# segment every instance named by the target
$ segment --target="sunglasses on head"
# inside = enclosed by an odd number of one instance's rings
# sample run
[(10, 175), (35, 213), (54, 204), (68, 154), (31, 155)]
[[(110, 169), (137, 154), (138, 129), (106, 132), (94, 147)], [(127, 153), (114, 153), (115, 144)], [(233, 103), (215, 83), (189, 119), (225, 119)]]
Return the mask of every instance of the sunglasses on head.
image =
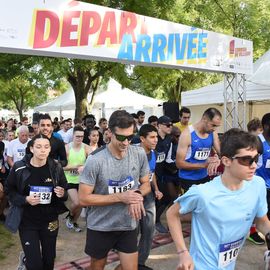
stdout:
[(114, 134), (117, 140), (121, 142), (123, 142), (127, 139), (129, 141), (131, 141), (133, 139), (134, 135), (134, 134), (126, 136), (125, 135), (115, 134), (117, 133)]
[(258, 163), (259, 158), (259, 154), (257, 154), (257, 155), (253, 157), (251, 156), (236, 156), (231, 158), (233, 159), (237, 159), (239, 164), (243, 165), (244, 166), (250, 166), (254, 163), (252, 162)]

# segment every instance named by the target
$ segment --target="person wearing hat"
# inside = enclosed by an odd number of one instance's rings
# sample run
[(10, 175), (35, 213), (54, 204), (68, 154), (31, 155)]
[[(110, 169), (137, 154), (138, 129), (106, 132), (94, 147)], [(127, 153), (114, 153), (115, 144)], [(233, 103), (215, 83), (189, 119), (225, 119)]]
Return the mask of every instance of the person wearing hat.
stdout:
[(160, 220), (162, 214), (169, 204), (171, 200), (168, 192), (167, 185), (164, 178), (165, 174), (165, 170), (166, 162), (171, 145), (172, 141), (171, 135), (172, 127), (172, 121), (170, 117), (166, 116), (162, 116), (158, 118), (158, 142), (156, 148), (157, 156), (155, 174), (156, 174), (157, 182), (159, 190), (163, 193), (163, 199), (156, 201), (156, 223), (155, 227), (158, 232), (162, 233), (166, 233), (169, 231), (162, 224)]

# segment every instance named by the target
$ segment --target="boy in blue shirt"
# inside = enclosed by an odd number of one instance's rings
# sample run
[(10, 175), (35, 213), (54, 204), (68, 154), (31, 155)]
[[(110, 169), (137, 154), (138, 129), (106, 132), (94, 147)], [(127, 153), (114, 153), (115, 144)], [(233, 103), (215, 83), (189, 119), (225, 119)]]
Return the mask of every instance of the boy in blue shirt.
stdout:
[[(167, 212), (168, 225), (179, 255), (179, 261), (178, 270), (199, 270), (203, 269), (212, 270), (234, 270), (238, 253), (242, 247), (254, 219), (256, 220), (257, 229), (263, 233), (268, 238), (270, 230), (270, 223), (267, 217), (266, 191), (263, 179), (254, 175), (259, 155), (258, 154), (259, 143), (256, 137), (244, 131), (237, 129), (231, 129), (224, 134), (221, 145), (221, 160), (225, 167), (224, 173), (208, 183), (196, 186), (192, 186), (189, 191), (175, 201), (175, 203)], [(191, 212), (192, 214), (192, 228), (190, 250), (190, 254), (186, 247), (183, 236), (179, 216)]]

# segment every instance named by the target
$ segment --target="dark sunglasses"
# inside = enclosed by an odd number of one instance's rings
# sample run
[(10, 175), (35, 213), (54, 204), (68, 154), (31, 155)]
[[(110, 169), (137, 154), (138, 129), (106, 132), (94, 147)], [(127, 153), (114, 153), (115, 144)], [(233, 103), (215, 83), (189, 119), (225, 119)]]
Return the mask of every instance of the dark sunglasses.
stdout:
[(161, 125), (165, 125), (167, 127), (172, 127), (172, 124), (170, 123), (166, 124), (164, 123)]
[(249, 156), (236, 156), (231, 158), (233, 159), (237, 159), (239, 164), (243, 165), (244, 166), (250, 166), (254, 163), (252, 162), (258, 163), (259, 158), (259, 154), (257, 154), (257, 155), (253, 157)]
[(127, 139), (129, 141), (130, 141), (134, 138), (134, 134), (128, 136), (117, 134), (116, 133), (114, 134), (117, 140), (121, 142), (123, 142)]

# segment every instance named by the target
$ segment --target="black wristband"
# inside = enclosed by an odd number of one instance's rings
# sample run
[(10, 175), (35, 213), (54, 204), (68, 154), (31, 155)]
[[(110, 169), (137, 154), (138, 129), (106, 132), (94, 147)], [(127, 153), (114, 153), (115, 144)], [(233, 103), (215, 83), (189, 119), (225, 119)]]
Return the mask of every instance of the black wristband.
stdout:
[(139, 189), (137, 190), (133, 191), (135, 192), (142, 195), (141, 191)]

